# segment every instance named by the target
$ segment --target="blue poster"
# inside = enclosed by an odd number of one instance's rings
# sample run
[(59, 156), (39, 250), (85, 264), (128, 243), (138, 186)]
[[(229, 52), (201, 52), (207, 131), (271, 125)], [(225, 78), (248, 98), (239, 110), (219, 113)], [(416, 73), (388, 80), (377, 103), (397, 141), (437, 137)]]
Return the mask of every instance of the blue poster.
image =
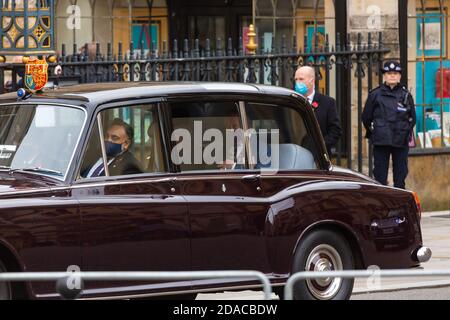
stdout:
[(424, 56), (424, 62), (416, 62), (416, 100), (417, 132), (423, 132), (425, 126), (425, 131), (439, 129), (440, 125), (441, 101), (443, 104), (443, 112), (447, 112), (450, 110), (449, 103), (450, 99), (447, 98), (441, 99), (437, 83), (439, 80), (439, 71), (440, 65), (439, 58), (442, 54), (443, 59), (442, 68), (450, 68), (450, 62), (446, 56), (446, 41), (445, 14), (443, 17), (440, 12), (436, 11), (418, 15), (416, 22), (416, 33), (417, 45), (416, 52), (418, 60)]
[(132, 29), (132, 37), (133, 45), (135, 50), (140, 50), (143, 41), (143, 46), (145, 50), (150, 50), (150, 43), (153, 43), (153, 49), (157, 50), (159, 41), (158, 36), (159, 35), (158, 24), (153, 24), (150, 26), (147, 24), (144, 23), (140, 24), (133, 24)]
[[(325, 47), (326, 39), (325, 30), (325, 26), (323, 25), (317, 25), (317, 38), (315, 33), (316, 29), (314, 25), (307, 25), (306, 28), (307, 40), (307, 44), (305, 44), (305, 52), (312, 52), (314, 51), (316, 46), (315, 42), (317, 39), (317, 47), (319, 51), (323, 51)], [(307, 60), (313, 63), (315, 58), (311, 57)], [(321, 61), (325, 60), (325, 57), (321, 56), (320, 58), (319, 56), (319, 61)]]
[[(438, 71), (440, 67), (440, 61), (430, 61), (425, 60), (424, 65), (421, 61), (416, 63), (416, 86), (415, 90), (416, 96), (416, 100), (417, 132), (423, 132), (423, 121), (425, 117), (426, 130), (440, 129), (440, 121), (436, 121), (432, 116), (435, 114), (440, 114), (441, 100), (436, 84), (437, 83)], [(450, 98), (443, 98), (443, 112), (450, 112)], [(450, 60), (443, 60), (443, 68), (450, 68)], [(422, 81), (422, 72), (424, 68), (424, 78)], [(426, 111), (424, 114), (424, 107)]]
[[(306, 48), (311, 51), (313, 51), (315, 47), (315, 39), (316, 41), (315, 34), (315, 29), (314, 25), (307, 25), (306, 27), (307, 41)], [(317, 25), (317, 42), (318, 40), (317, 47), (320, 49), (325, 47), (326, 38), (325, 33), (325, 26), (323, 25)]]

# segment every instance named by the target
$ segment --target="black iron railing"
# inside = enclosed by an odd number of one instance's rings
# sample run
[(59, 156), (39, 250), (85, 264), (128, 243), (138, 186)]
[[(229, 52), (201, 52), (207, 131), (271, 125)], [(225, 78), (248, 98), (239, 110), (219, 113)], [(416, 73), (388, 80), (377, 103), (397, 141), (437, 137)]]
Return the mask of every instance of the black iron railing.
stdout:
[[(214, 44), (208, 39), (204, 48), (200, 46), (198, 39), (193, 41), (184, 40), (181, 46), (175, 39), (170, 51), (165, 41), (162, 50), (157, 50), (154, 45), (147, 51), (141, 44), (141, 50), (135, 50), (133, 42), (129, 44), (128, 50), (124, 51), (123, 44), (119, 42), (117, 55), (113, 54), (113, 44), (107, 44), (106, 54), (102, 53), (100, 45), (85, 45), (82, 50), (78, 50), (78, 46), (74, 44), (69, 54), (66, 45), (62, 45), (57, 63), (50, 65), (50, 79), (54, 84), (61, 85), (77, 83), (93, 83), (119, 81), (209, 81), (259, 83), (293, 88), (295, 70), (302, 65), (310, 65), (316, 69), (316, 88), (320, 84), (325, 94), (329, 94), (334, 85), (335, 97), (344, 132), (338, 146), (334, 151), (339, 165), (345, 157), (347, 167), (352, 168), (352, 115), (351, 111), (352, 95), (356, 94), (359, 124), (364, 99), (362, 82), (367, 81), (367, 86), (370, 90), (374, 84), (373, 75), (378, 76), (377, 83), (381, 81), (380, 67), (384, 56), (389, 50), (384, 47), (381, 33), (375, 38), (370, 33), (364, 43), (362, 34), (358, 34), (355, 43), (350, 42), (350, 36), (343, 37), (337, 33), (335, 45), (330, 45), (328, 34), (323, 45), (319, 45), (318, 38), (314, 39), (312, 47), (298, 48), (295, 35), (289, 47), (286, 37), (282, 37), (281, 46), (268, 48), (260, 45), (255, 55), (247, 55), (242, 43), (238, 48), (233, 48), (231, 38), (225, 44), (219, 38)], [(17, 90), (21, 84), (20, 77), (23, 73), (24, 66), (20, 64), (0, 64), (0, 92)], [(362, 172), (363, 166), (362, 150), (363, 146), (362, 127), (358, 124), (357, 169)], [(5, 76), (8, 72), (11, 80), (5, 87), (4, 83)], [(62, 67), (61, 73), (55, 76), (54, 72), (57, 65)], [(355, 89), (352, 84), (353, 78), (357, 79)], [(372, 165), (368, 165), (370, 175)], [(306, 36), (303, 43), (308, 43)], [(277, 43), (272, 38), (272, 44)], [(265, 43), (262, 38), (260, 44)]]

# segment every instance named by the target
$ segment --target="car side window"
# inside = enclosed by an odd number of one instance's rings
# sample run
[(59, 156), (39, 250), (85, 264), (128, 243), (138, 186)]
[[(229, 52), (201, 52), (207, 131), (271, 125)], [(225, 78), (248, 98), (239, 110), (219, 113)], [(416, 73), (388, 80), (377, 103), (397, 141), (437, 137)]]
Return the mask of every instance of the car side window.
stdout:
[(212, 101), (210, 102), (174, 102), (170, 104), (173, 130), (171, 137), (173, 147), (171, 156), (173, 163), (179, 166), (181, 172), (203, 170), (242, 170), (247, 168), (245, 157), (245, 149), (239, 103), (236, 101)]
[[(257, 141), (252, 146), (257, 145), (258, 152), (252, 151), (252, 155), (258, 159), (252, 161), (257, 169), (267, 168), (285, 170), (310, 170), (318, 168), (317, 163), (314, 140), (310, 135), (308, 131), (303, 118), (300, 113), (292, 108), (269, 104), (247, 102), (245, 110), (247, 121), (246, 127), (257, 137), (249, 140)], [(276, 136), (271, 135), (275, 130), (279, 133)], [(276, 137), (276, 141), (272, 140)]]
[[(146, 173), (160, 173), (167, 172), (167, 168), (162, 145), (157, 105), (153, 104), (149, 105), (141, 105), (113, 108), (105, 110), (100, 113), (103, 130), (102, 135), (105, 145), (106, 161), (108, 165), (109, 176), (117, 176)], [(97, 121), (92, 130), (88, 145), (82, 163), (79, 174), (81, 178), (92, 178), (106, 175), (102, 154), (100, 134)]]

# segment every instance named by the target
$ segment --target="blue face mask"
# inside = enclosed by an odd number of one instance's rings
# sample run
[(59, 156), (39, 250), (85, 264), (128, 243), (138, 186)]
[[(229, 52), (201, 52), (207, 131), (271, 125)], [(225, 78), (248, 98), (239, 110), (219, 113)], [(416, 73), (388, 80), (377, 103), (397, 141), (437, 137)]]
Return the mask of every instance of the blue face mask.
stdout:
[(308, 92), (308, 88), (305, 83), (301, 82), (296, 82), (295, 84), (295, 88), (294, 90), (298, 93), (302, 95), (304, 95)]
[(114, 157), (121, 153), (122, 151), (122, 145), (120, 144), (114, 143), (109, 141), (105, 141), (106, 155), (109, 157)]

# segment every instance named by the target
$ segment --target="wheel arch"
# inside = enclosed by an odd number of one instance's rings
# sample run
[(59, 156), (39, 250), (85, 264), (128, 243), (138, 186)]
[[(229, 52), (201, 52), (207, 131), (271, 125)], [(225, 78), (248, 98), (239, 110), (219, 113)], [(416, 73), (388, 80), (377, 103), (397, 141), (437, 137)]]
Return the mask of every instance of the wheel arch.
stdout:
[(293, 259), (300, 243), (310, 234), (316, 231), (321, 230), (328, 230), (340, 234), (345, 237), (352, 251), (354, 258), (355, 265), (355, 269), (364, 269), (365, 267), (364, 259), (358, 239), (357, 235), (352, 231), (350, 227), (343, 223), (338, 221), (327, 220), (323, 221), (317, 222), (309, 226), (302, 232), (297, 241), (295, 245), (292, 253), (291, 264), (291, 275), (293, 268)]
[[(0, 259), (5, 266), (8, 272), (23, 272), (24, 268), (19, 261), (13, 249), (7, 244), (4, 241), (0, 240)], [(31, 298), (29, 285), (23, 282), (12, 282), (13, 299), (18, 299), (20, 300), (27, 299)]]

